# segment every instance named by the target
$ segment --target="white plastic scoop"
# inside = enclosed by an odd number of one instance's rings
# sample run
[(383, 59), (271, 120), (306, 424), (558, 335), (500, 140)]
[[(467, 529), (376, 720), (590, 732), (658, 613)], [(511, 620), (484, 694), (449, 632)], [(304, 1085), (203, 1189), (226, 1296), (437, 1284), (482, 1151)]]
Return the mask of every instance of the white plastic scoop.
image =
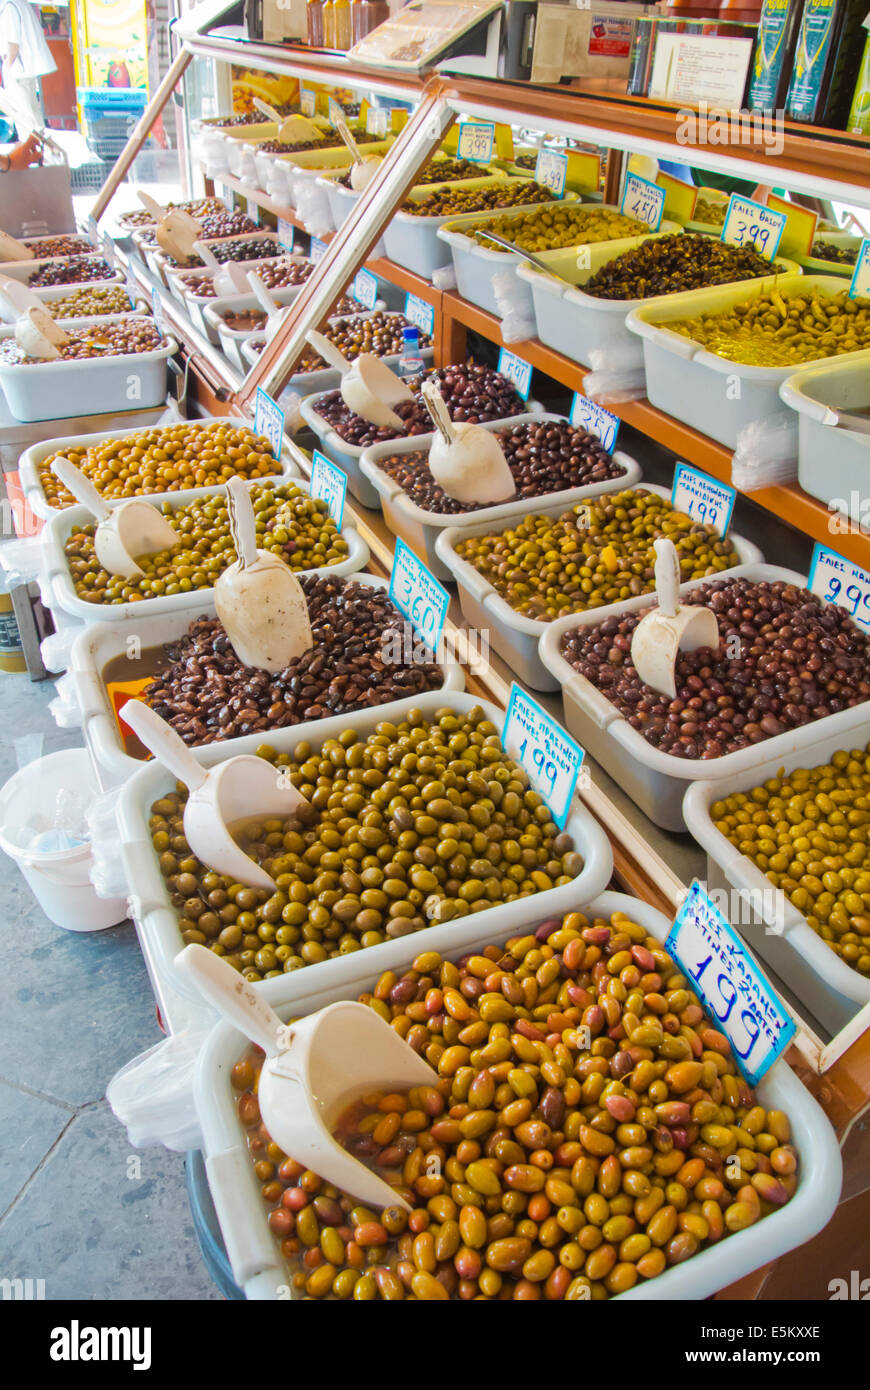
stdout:
[(870, 434), (870, 413), (863, 415), (843, 410), (836, 410), (828, 406), (822, 418), (822, 425), (849, 430), (866, 435)]
[(321, 140), (321, 131), (303, 116), (298, 114), (292, 114), (286, 117), (281, 115), (273, 106), (255, 96), (254, 103), (257, 110), (278, 127), (277, 138), (281, 143), (296, 143), (309, 140), (316, 141)]
[(31, 307), (44, 308), (44, 301), (28, 287), (19, 281), (6, 277), (0, 277), (0, 296), (8, 312), (15, 318)]
[(112, 574), (128, 578), (140, 577), (143, 572), (134, 557), (174, 549), (179, 543), (180, 537), (156, 508), (144, 499), (131, 499), (114, 508), (109, 508), (94, 486), (69, 459), (59, 456), (52, 461), (52, 471), (80, 503), (89, 509), (98, 521), (94, 539), (95, 552), (102, 567)]
[(249, 271), (246, 277), (249, 286), (260, 306), (267, 315), (265, 329), (267, 340), (271, 339), (286, 317), (291, 306), (279, 306), (256, 271)]
[(411, 1207), (392, 1187), (334, 1140), (331, 1130), (345, 1108), (370, 1090), (407, 1090), (415, 1086), (433, 1085), (437, 1074), (372, 1008), (354, 1001), (340, 1001), (289, 1024), (283, 1024), (261, 993), (211, 950), (201, 945), (188, 945), (176, 959), (176, 966), (226, 1019), (267, 1053), (256, 1090), (262, 1120), (273, 1141), (289, 1156), (349, 1194), (378, 1207)]
[(494, 433), (486, 430), (482, 426), (451, 420), (442, 396), (434, 382), (423, 382), (420, 392), (437, 429), (428, 455), (428, 466), (433, 478), (447, 495), (461, 502), (494, 503), (508, 501), (516, 496), (516, 485), (505, 455)]
[(0, 230), (0, 261), (34, 260), (34, 253), (24, 243), (4, 231)]
[(350, 173), (350, 184), (353, 191), (362, 192), (376, 175), (382, 162), (382, 156), (378, 155), (364, 156), (361, 152), (344, 120), (339, 119), (334, 127), (351, 154), (353, 161)]
[(340, 389), (343, 400), (350, 410), (377, 425), (399, 430), (405, 429), (402, 420), (394, 411), (393, 406), (415, 399), (409, 387), (389, 369), (381, 359), (370, 353), (361, 353), (351, 364), (337, 347), (321, 333), (309, 329), (305, 339), (323, 359), (342, 374)]
[(191, 851), (205, 866), (237, 883), (272, 892), (276, 886), (272, 877), (239, 847), (228, 828), (241, 822), (270, 818), (291, 819), (306, 802), (293, 785), (268, 760), (252, 755), (238, 755), (207, 769), (200, 764), (176, 732), (151, 707), (136, 699), (128, 701), (119, 712), (122, 720), (165, 768), (190, 789), (183, 816), (184, 834)]
[(237, 656), (244, 665), (275, 673), (281, 671), (314, 645), (305, 594), (295, 575), (277, 556), (257, 548), (254, 514), (249, 491), (240, 478), (232, 478), (227, 485), (227, 507), (230, 526), (238, 558), (217, 579), (214, 591), (216, 611)]
[(702, 606), (681, 606), (679, 602), (680, 571), (676, 549), (669, 539), (660, 536), (653, 544), (656, 552), (655, 581), (658, 606), (646, 613), (635, 628), (631, 645), (631, 659), (642, 682), (672, 699), (676, 697), (675, 662), (679, 650), (689, 651), (708, 646), (715, 651), (719, 649), (719, 632), (717, 619), (712, 610)]
[(224, 264), (219, 261), (206, 243), (197, 239), (193, 244), (193, 253), (199, 256), (207, 268), (213, 272), (215, 294), (221, 297), (229, 297), (245, 294), (248, 288), (245, 272), (240, 263), (230, 261)]
[(58, 360), (61, 355), (58, 349), (70, 342), (70, 338), (51, 316), (42, 303), (27, 308), (15, 321), (15, 340), (27, 357), (45, 360)]

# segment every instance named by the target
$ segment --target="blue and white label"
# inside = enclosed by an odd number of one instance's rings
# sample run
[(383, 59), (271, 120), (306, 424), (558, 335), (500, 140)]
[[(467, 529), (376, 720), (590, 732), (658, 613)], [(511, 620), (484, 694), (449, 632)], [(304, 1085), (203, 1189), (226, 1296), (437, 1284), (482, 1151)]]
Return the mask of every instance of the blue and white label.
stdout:
[(832, 550), (817, 543), (814, 549), (808, 583), (809, 590), (823, 600), (845, 609), (865, 632), (870, 631), (870, 573)]
[(870, 238), (865, 238), (860, 245), (852, 278), (849, 291), (849, 298), (870, 298)]
[(268, 438), (274, 458), (280, 459), (283, 445), (285, 413), (261, 387), (257, 387), (255, 402), (255, 432)]
[(100, 246), (104, 257), (109, 264), (114, 266), (115, 256), (115, 249), (111, 236), (107, 233), (102, 235), (100, 242)]
[(586, 431), (596, 437), (604, 449), (609, 453), (613, 452), (620, 424), (618, 417), (579, 392), (574, 392), (570, 416), (571, 424)]
[(318, 238), (311, 236), (310, 241), (309, 258), (315, 265), (323, 258), (327, 250), (327, 243)]
[(567, 154), (551, 150), (541, 149), (537, 157), (535, 169), (535, 181), (542, 186), (551, 190), (558, 198), (564, 194), (568, 165), (568, 159)]
[(567, 819), (585, 752), (561, 725), (546, 712), (531, 695), (514, 682), (511, 689), (501, 740), (506, 753), (523, 767), (533, 788), (543, 798), (557, 826), (562, 829)]
[(96, 249), (98, 245), (99, 239), (98, 224), (96, 219), (92, 213), (87, 220), (87, 235)]
[(315, 117), (316, 111), (316, 94), (313, 90), (302, 88), (300, 92), (300, 108), (303, 115), (309, 118)]
[(323, 500), (327, 505), (330, 515), (339, 531), (342, 525), (347, 485), (347, 477), (341, 469), (319, 451), (314, 449), (312, 467), (310, 478), (310, 488), (311, 496)]
[(279, 218), (277, 224), (277, 239), (282, 248), (287, 251), (292, 253), (295, 235), (295, 226), (284, 218)]
[(787, 221), (787, 215), (755, 201), (733, 193), (729, 201), (721, 236), (722, 241), (735, 246), (751, 246), (762, 256), (768, 259), (774, 259)]
[(163, 307), (162, 298), (159, 290), (155, 288), (151, 293), (151, 303), (152, 315), (155, 326), (161, 335), (165, 335), (166, 328)]
[(726, 534), (730, 523), (736, 497), (735, 489), (681, 463), (677, 467), (674, 477), (671, 499), (672, 506), (690, 516), (693, 521), (712, 526), (722, 537)]
[(364, 307), (369, 310), (373, 309), (378, 296), (378, 282), (376, 277), (365, 269), (361, 269), (356, 275), (352, 283), (351, 291), (352, 297)]
[(495, 124), (491, 122), (461, 122), (459, 126), (457, 157), (478, 163), (488, 163), (492, 157), (495, 135)]
[(449, 602), (448, 593), (403, 541), (397, 538), (390, 581), (389, 598), (410, 623), (425, 644), (435, 652), (441, 639)]
[(390, 113), (384, 108), (368, 107), (366, 114), (366, 133), (382, 139), (387, 133)]
[(134, 306), (139, 293), (139, 286), (131, 263), (128, 263), (125, 280), (126, 289), (131, 301)]
[(417, 296), (410, 293), (406, 295), (404, 310), (404, 317), (421, 331), (431, 338), (434, 333), (434, 306)]
[(222, 200), (227, 210), (233, 213), (234, 209), (234, 191), (228, 185), (215, 184), (215, 192)]
[(728, 1038), (740, 1068), (749, 1083), (755, 1085), (779, 1057), (796, 1032), (796, 1025), (770, 984), (744, 946), (737, 934), (698, 883), (694, 881), (669, 933), (665, 947), (690, 981), (710, 1015)]
[(518, 393), (524, 400), (528, 399), (531, 386), (532, 368), (531, 364), (502, 347), (499, 356), (497, 368), (498, 372), (511, 382)]
[(625, 182), (621, 206), (622, 213), (644, 223), (653, 231), (658, 229), (662, 221), (665, 199), (665, 190), (655, 183), (632, 173), (627, 173)]

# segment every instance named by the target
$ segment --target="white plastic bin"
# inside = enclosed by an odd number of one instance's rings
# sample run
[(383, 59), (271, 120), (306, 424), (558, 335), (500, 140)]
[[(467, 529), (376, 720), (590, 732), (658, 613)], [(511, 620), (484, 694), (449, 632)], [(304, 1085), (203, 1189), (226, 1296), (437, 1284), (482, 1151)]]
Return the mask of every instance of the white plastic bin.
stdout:
[[(296, 372), (287, 381), (284, 391), (294, 391), (301, 396), (318, 395), (338, 387), (341, 379), (341, 373), (335, 368), (325, 367), (319, 370), (308, 372)], [(328, 325), (345, 320), (363, 320), (384, 309), (386, 304), (380, 299), (374, 309), (355, 314), (336, 315), (327, 320)], [(419, 354), (426, 370), (434, 364), (434, 347), (420, 348)], [(242, 371), (246, 373), (259, 354), (254, 353), (250, 356), (239, 349), (239, 361)], [(394, 372), (398, 372), (401, 355), (397, 353), (384, 356), (381, 360)], [(246, 341), (263, 340), (263, 333), (246, 336)]]
[(96, 798), (100, 793), (87, 749), (75, 748), (54, 753), (33, 761), (14, 774), (0, 789), (0, 848), (16, 862), (43, 911), (54, 924), (74, 932), (88, 932), (106, 929), (123, 921), (128, 914), (125, 897), (106, 899), (98, 897), (89, 879), (92, 856), (89, 842), (66, 850), (46, 852), (21, 847), (4, 832), (7, 826), (18, 827), (36, 812), (48, 813), (53, 806), (56, 794), (62, 789), (80, 790), (86, 787)]
[[(707, 853), (708, 884), (747, 891), (754, 906), (751, 925), (738, 925), (741, 934), (755, 952), (769, 964), (826, 1029), (835, 1035), (870, 999), (870, 978), (861, 975), (833, 952), (783, 892), (774, 888), (764, 873), (714, 826), (710, 809), (713, 803), (739, 792), (747, 792), (767, 779), (789, 774), (796, 769), (823, 766), (838, 749), (864, 748), (870, 738), (870, 704), (822, 720), (797, 734), (816, 734), (815, 741), (795, 742), (791, 751), (770, 753), (770, 746), (779, 739), (755, 746), (768, 756), (749, 770), (742, 769), (721, 778), (691, 781), (685, 795), (683, 814), (691, 834)], [(863, 719), (856, 717), (831, 732), (843, 714), (859, 716), (863, 711)]]
[[(703, 314), (722, 311), (775, 288), (783, 293), (818, 292), (827, 296), (844, 292), (842, 277), (789, 274), (747, 282), (679, 293), (642, 304), (627, 316), (626, 326), (642, 339), (648, 399), (652, 405), (729, 448), (736, 448), (738, 434), (750, 422), (767, 418), (779, 411), (779, 385), (795, 372), (795, 366), (763, 367), (741, 364), (715, 354), (685, 336), (667, 330), (669, 321), (696, 318)], [(837, 360), (870, 362), (870, 343), (867, 349), (840, 356)], [(832, 361), (828, 358), (802, 364), (802, 370)]]
[[(463, 514), (436, 513), (425, 510), (413, 502), (401, 486), (379, 467), (379, 460), (399, 454), (421, 450), (425, 453), (431, 446), (434, 435), (428, 434), (370, 446), (364, 451), (360, 460), (360, 469), (376, 489), (387, 525), (394, 535), (401, 537), (423, 560), (437, 578), (451, 580), (454, 576), (435, 550), (439, 532), (448, 528), (462, 530), (463, 523), (491, 525), (510, 518), (526, 516), (537, 501), (565, 509), (584, 499), (639, 483), (642, 470), (633, 458), (617, 450), (613, 460), (624, 470), (620, 477), (587, 486), (580, 486), (544, 495), (539, 498), (519, 498)], [(487, 423), (482, 428), (495, 432), (533, 421), (564, 421), (565, 417), (546, 413), (538, 415), (531, 413)]]
[[(811, 255), (801, 259), (800, 263), (807, 273), (835, 275), (851, 280), (854, 270), (854, 264), (833, 262), (817, 256)], [(841, 232), (818, 232), (813, 243), (823, 243), (838, 247), (853, 249), (857, 253), (863, 240), (862, 236)]]
[[(48, 287), (36, 287), (31, 291), (49, 308), (57, 301), (66, 297), (78, 290), (114, 288), (105, 282), (100, 282), (95, 284), (71, 285)], [(0, 300), (0, 323), (14, 324), (17, 315), (7, 307), (5, 301)], [(133, 305), (128, 294), (127, 296), (131, 312), (150, 313), (150, 307), (145, 300), (140, 298)], [(88, 316), (89, 320), (96, 318), (114, 318), (119, 316), (119, 311), (115, 310), (105, 314)], [(66, 318), (57, 321), (66, 329), (72, 321), (77, 324), (82, 321), (81, 316), (74, 319)]]
[[(26, 285), (36, 293), (42, 288), (49, 288), (41, 286), (29, 286), (29, 276), (44, 266), (60, 259), (68, 259), (56, 257), (25, 261), (21, 260), (0, 264), (0, 273), (5, 277), (14, 279)], [(124, 277), (119, 271), (113, 270), (109, 276), (99, 280), (67, 282), (66, 289), (80, 288), (84, 285), (92, 286), (123, 283)], [(106, 261), (105, 255), (101, 252), (78, 258), (90, 261)]]
[[(247, 233), (237, 234), (221, 238), (207, 238), (202, 242), (208, 249), (237, 242), (274, 242), (278, 248), (269, 259), (279, 259), (281, 254), (276, 232), (269, 230), (260, 230)], [(166, 254), (159, 250), (146, 252), (146, 258), (154, 273), (160, 277), (169, 287), (170, 277), (176, 276), (179, 272), (204, 270), (206, 267), (174, 265)], [(234, 261), (233, 264), (240, 264), (249, 268), (258, 264), (257, 260), (250, 261)]]
[[(218, 329), (213, 320), (206, 317), (205, 311), (219, 302), (229, 303), (232, 298), (245, 299), (249, 296), (225, 297), (210, 295), (194, 294), (185, 283), (185, 277), (191, 275), (201, 275), (211, 281), (215, 275), (207, 270), (201, 271), (190, 267), (167, 272), (167, 287), (171, 295), (179, 301), (194, 322), (215, 345), (219, 344)], [(287, 260), (306, 260), (301, 256), (292, 256), (286, 253), (279, 256), (255, 261), (235, 263), (241, 265), (246, 272), (266, 266), (273, 266)], [(292, 292), (290, 300), (281, 302), (291, 302), (301, 290), (301, 284), (269, 291), (275, 296)]]
[[(836, 500), (844, 504), (835, 509), (857, 523), (867, 525), (868, 517), (866, 509), (862, 512), (862, 499), (867, 498), (870, 479), (870, 435), (823, 424), (828, 410), (867, 411), (870, 406), (870, 363), (850, 356), (846, 359), (835, 358), (823, 365), (796, 372), (780, 384), (779, 393), (781, 400), (798, 414), (798, 480), (804, 491), (830, 505)], [(836, 531), (832, 529), (833, 543), (836, 549)]]
[[(176, 911), (172, 908), (148, 829), (151, 804), (176, 784), (171, 774), (154, 762), (144, 765), (121, 789), (118, 806), (118, 821), (132, 914), (152, 977), (169, 983), (190, 998), (199, 998), (194, 986), (173, 967), (182, 944)], [(520, 899), (414, 933), (413, 954), (424, 948), (459, 953), (483, 931), (510, 935), (537, 913), (537, 921), (570, 909), (571, 904), (588, 900), (603, 890), (610, 878), (613, 862), (610, 844), (602, 828), (575, 797), (565, 826), (584, 862), (579, 875), (570, 883), (544, 891), (531, 899)], [(302, 739), (317, 747), (351, 727), (365, 738), (384, 717), (385, 706), (327, 719), (315, 725), (272, 731), (268, 742), (279, 752), (291, 752)], [(393, 704), (389, 718), (396, 723), (413, 707), (428, 717), (445, 704), (461, 712), (479, 705), (500, 729), (505, 715), (496, 705), (459, 690), (448, 696), (436, 690)], [(358, 952), (305, 967), (299, 998), (352, 975)], [(409, 939), (398, 938), (364, 949), (371, 977), (411, 959)], [(193, 751), (196, 758), (207, 768), (240, 753), (254, 753), (263, 740), (261, 733), (234, 740), (231, 745), (210, 745)]]
[[(824, 1111), (782, 1058), (775, 1063), (755, 1090), (763, 1106), (787, 1113), (799, 1159), (797, 1191), (789, 1202), (753, 1225), (709, 1247), (653, 1279), (643, 1281), (616, 1297), (617, 1301), (692, 1301), (704, 1299), (808, 1241), (828, 1223), (837, 1205), (842, 1183), (842, 1164), (837, 1139)], [(247, 1143), (247, 1133), (238, 1119), (237, 1096), (230, 1083), (231, 1068), (248, 1050), (248, 1041), (228, 1023), (220, 1022), (208, 1037), (198, 1059), (194, 1088), (210, 1190), (235, 1280), (249, 1299), (272, 1300), (296, 1296), (270, 1227)], [(355, 999), (372, 989), (379, 972), (366, 951), (346, 958), (344, 972), (321, 985), (298, 978), (308, 970), (265, 982), (262, 994), (285, 1021), (344, 999)], [(570, 907), (604, 917), (623, 911), (660, 941), (665, 942), (672, 922), (643, 902), (620, 893), (605, 892), (589, 901), (576, 892)], [(463, 944), (433, 947), (454, 958), (492, 943), (503, 944), (516, 929), (494, 925), (487, 912), (471, 927)], [(531, 930), (548, 915), (534, 898), (527, 900), (525, 928)], [(417, 938), (405, 938), (406, 956), (392, 968), (407, 969), (420, 946)]]
[[(456, 545), (471, 536), (510, 529), (521, 518), (514, 518), (509, 524), (478, 523), (441, 530), (435, 542), (436, 552), (457, 584), (462, 611), (469, 624), (481, 630), (488, 630), (492, 646), (512, 668), (518, 678), (536, 690), (549, 691), (558, 689), (560, 681), (540, 658), (539, 642), (545, 633), (563, 619), (550, 623), (527, 617), (512, 608), (485, 577), (457, 554)], [(738, 553), (739, 565), (724, 573), (734, 574), (762, 559), (761, 553), (752, 543), (731, 532), (730, 537)], [(597, 622), (615, 612), (627, 611), (638, 603), (637, 598), (591, 610)], [(522, 515), (544, 515), (558, 517), (566, 510), (565, 504), (526, 506)], [(642, 483), (641, 489), (669, 499), (669, 489), (650, 483)], [(604, 491), (621, 491), (621, 485), (617, 482)], [(567, 616), (575, 623), (582, 617), (581, 613)]]

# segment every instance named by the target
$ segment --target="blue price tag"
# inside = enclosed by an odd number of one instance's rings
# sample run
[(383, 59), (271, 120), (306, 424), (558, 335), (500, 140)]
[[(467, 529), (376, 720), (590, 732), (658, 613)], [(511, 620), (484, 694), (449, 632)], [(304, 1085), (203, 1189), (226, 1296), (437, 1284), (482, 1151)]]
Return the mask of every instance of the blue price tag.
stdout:
[(138, 284), (131, 264), (128, 264), (125, 280), (126, 288), (132, 304), (135, 304), (139, 291)]
[(461, 122), (459, 126), (457, 158), (485, 164), (491, 160), (495, 136), (495, 124), (490, 122)]
[(339, 531), (342, 525), (347, 483), (347, 477), (341, 469), (319, 451), (314, 449), (310, 485), (311, 495), (326, 502), (329, 512)]
[(564, 194), (568, 165), (568, 158), (566, 154), (551, 150), (541, 149), (537, 157), (534, 176), (537, 183), (549, 189), (559, 198)]
[(269, 441), (274, 457), (280, 460), (283, 444), (284, 420), (284, 412), (261, 387), (257, 387), (255, 410), (255, 432), (266, 437)]
[(775, 257), (787, 220), (786, 215), (755, 201), (733, 193), (729, 200), (721, 235), (721, 241), (737, 246), (750, 245), (762, 256), (771, 260)]
[(501, 738), (505, 751), (523, 767), (533, 788), (542, 796), (557, 826), (561, 829), (566, 822), (585, 752), (555, 719), (546, 713), (534, 698), (515, 683), (512, 686)]
[(378, 282), (376, 277), (367, 270), (362, 269), (356, 275), (352, 284), (351, 294), (354, 299), (369, 310), (373, 309), (378, 295)]
[(865, 238), (860, 245), (850, 286), (849, 298), (870, 298), (870, 238)]
[(151, 293), (151, 301), (152, 315), (155, 326), (161, 335), (165, 335), (165, 321), (163, 313), (163, 309), (162, 298), (159, 290), (155, 289)]
[(601, 406), (585, 397), (582, 393), (574, 392), (570, 420), (574, 426), (584, 429), (596, 437), (607, 452), (612, 453), (614, 448), (620, 424), (619, 418)]
[(436, 651), (441, 638), (449, 602), (448, 593), (403, 541), (397, 538), (388, 597), (408, 620), (426, 645)]
[(318, 238), (312, 236), (310, 239), (309, 259), (315, 264), (319, 262), (327, 252), (327, 243)]
[(767, 979), (747, 951), (737, 934), (698, 883), (694, 881), (669, 933), (665, 947), (691, 981), (702, 1002), (728, 1038), (740, 1068), (749, 1083), (755, 1085), (781, 1054), (796, 1032), (796, 1026)]
[(689, 515), (694, 521), (712, 526), (723, 537), (727, 532), (733, 511), (736, 495), (735, 489), (681, 463), (676, 469), (672, 491), (671, 502), (673, 507)]
[(809, 590), (825, 601), (846, 609), (857, 624), (866, 631), (870, 631), (870, 573), (826, 547), (817, 542), (814, 549), (808, 583)]
[(408, 293), (406, 297), (404, 309), (404, 317), (421, 331), (431, 338), (434, 333), (434, 306), (415, 295)]
[(532, 365), (503, 347), (499, 355), (497, 370), (502, 375), (511, 381), (518, 393), (526, 401), (530, 392), (532, 372)]
[(295, 235), (295, 226), (285, 219), (279, 218), (277, 224), (277, 238), (279, 243), (284, 250), (291, 252), (293, 248)]
[(621, 207), (622, 213), (648, 225), (653, 232), (661, 225), (665, 200), (665, 190), (653, 182), (629, 172), (626, 176)]

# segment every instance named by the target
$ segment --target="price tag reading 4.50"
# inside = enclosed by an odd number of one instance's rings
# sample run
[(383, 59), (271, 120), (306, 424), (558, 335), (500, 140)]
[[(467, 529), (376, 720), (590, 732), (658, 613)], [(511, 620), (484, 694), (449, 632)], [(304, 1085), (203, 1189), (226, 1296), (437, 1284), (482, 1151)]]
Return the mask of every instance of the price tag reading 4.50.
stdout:
[(755, 1085), (777, 1059), (796, 1032), (795, 1024), (769, 983), (732, 928), (698, 883), (694, 881), (669, 933), (665, 947), (691, 981), (706, 1007), (728, 1038), (742, 1072), (751, 1085)]
[(849, 298), (870, 298), (870, 238), (865, 238), (859, 248), (854, 271), (849, 291)]
[(762, 204), (736, 194), (731, 194), (721, 236), (721, 241), (737, 246), (751, 245), (761, 256), (771, 260), (775, 257), (787, 220), (785, 215)]
[(266, 437), (269, 441), (272, 452), (276, 459), (280, 459), (283, 445), (284, 419), (284, 412), (261, 387), (256, 389), (255, 420), (255, 432)]
[(579, 392), (575, 392), (572, 404), (570, 419), (572, 425), (584, 429), (596, 437), (607, 452), (612, 453), (614, 448), (620, 424), (619, 418), (601, 406), (587, 398)]
[(330, 515), (339, 531), (342, 525), (347, 483), (347, 477), (337, 466), (319, 451), (314, 449), (310, 483), (311, 495), (326, 502)]
[(488, 163), (492, 157), (495, 134), (495, 123), (469, 122), (461, 122), (459, 128), (457, 154), (458, 158), (480, 163)]
[(309, 259), (315, 264), (319, 262), (327, 252), (327, 243), (313, 236), (310, 239)]
[(537, 157), (535, 169), (535, 181), (542, 186), (551, 190), (557, 197), (561, 197), (565, 189), (568, 166), (568, 155), (557, 151), (541, 149)]
[(673, 507), (689, 515), (694, 521), (712, 526), (722, 537), (726, 534), (730, 523), (736, 496), (733, 488), (691, 468), (685, 464), (679, 464), (675, 473), (671, 501)]
[(434, 306), (419, 297), (409, 293), (406, 297), (404, 308), (404, 315), (407, 320), (431, 338), (434, 332)]
[(846, 609), (857, 623), (866, 631), (870, 631), (870, 573), (831, 550), (817, 543), (814, 550), (807, 587), (822, 600)]
[(635, 174), (630, 173), (626, 176), (621, 208), (622, 213), (648, 225), (652, 231), (658, 230), (662, 220), (665, 198), (665, 190), (654, 183)]
[(505, 751), (521, 765), (529, 777), (532, 786), (544, 799), (556, 824), (561, 829), (566, 821), (585, 752), (576, 742), (529, 694), (514, 683), (512, 687), (501, 739)]
[(531, 385), (532, 365), (503, 347), (499, 355), (497, 370), (513, 384), (518, 393), (524, 400), (528, 399)]
[(448, 593), (416, 556), (401, 540), (397, 539), (390, 582), (389, 598), (410, 622), (417, 633), (430, 649), (437, 650), (443, 629), (449, 602)]
[(369, 310), (373, 309), (378, 296), (378, 282), (376, 277), (366, 270), (362, 269), (356, 275), (352, 283), (351, 292), (353, 298), (365, 308)]

